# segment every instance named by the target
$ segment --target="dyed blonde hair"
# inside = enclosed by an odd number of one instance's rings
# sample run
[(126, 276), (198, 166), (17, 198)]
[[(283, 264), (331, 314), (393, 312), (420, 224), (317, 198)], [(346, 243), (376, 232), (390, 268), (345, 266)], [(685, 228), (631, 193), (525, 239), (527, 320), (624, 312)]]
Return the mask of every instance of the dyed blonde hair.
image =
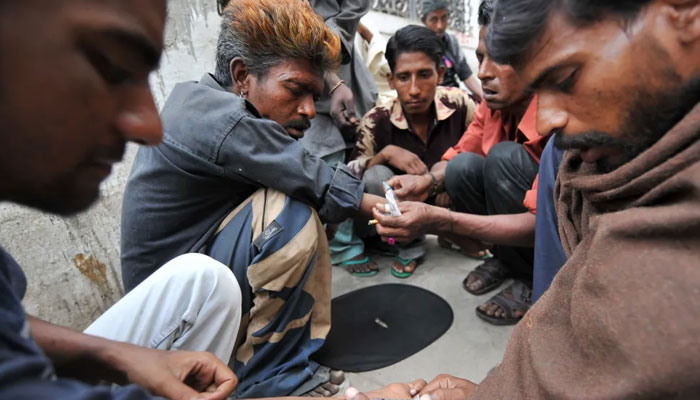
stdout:
[(287, 59), (304, 59), (309, 61), (323, 73), (338, 68), (341, 50), (340, 39), (325, 24), (322, 18), (316, 14), (305, 0), (232, 0), (224, 10), (220, 33), (217, 46), (217, 63), (215, 75), (220, 84), (227, 87), (233, 84), (229, 65), (235, 57), (240, 57), (252, 73), (259, 77), (264, 76), (270, 68)]

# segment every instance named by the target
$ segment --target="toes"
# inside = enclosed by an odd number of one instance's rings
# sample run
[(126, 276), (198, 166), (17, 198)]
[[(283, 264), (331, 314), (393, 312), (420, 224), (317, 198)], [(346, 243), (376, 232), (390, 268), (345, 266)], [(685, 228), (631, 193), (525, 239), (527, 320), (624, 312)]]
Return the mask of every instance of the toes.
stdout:
[(480, 290), (483, 286), (483, 282), (479, 279), (475, 277), (471, 276), (469, 276), (467, 282), (467, 286), (471, 289), (469, 290), (475, 291)]
[(330, 382), (326, 382), (328, 383), (323, 384), (323, 388), (330, 394), (328, 395), (326, 395), (327, 398), (329, 395), (333, 395), (339, 392), (339, 386), (331, 383)]
[(412, 261), (409, 265), (404, 268), (404, 271), (408, 273), (412, 273), (415, 270), (416, 264), (415, 260), (413, 263)]
[(345, 376), (343, 371), (337, 370), (332, 370), (331, 369), (329, 382), (333, 384), (338, 385), (342, 384), (345, 380)]
[(500, 309), (501, 308), (497, 305), (493, 303), (488, 303), (487, 306), (487, 314), (490, 316), (495, 316), (496, 314)]
[(399, 273), (403, 273), (404, 271), (404, 266), (401, 264), (397, 262), (393, 262), (392, 264), (392, 268), (397, 272)]

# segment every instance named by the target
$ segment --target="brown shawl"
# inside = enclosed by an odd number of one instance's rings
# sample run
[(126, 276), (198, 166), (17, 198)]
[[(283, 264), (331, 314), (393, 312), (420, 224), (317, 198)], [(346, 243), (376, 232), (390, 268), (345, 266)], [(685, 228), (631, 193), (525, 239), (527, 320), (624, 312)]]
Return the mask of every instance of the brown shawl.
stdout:
[(700, 103), (687, 116), (652, 147), (625, 165), (608, 174), (596, 174), (591, 166), (582, 163), (569, 153), (563, 161), (555, 194), (559, 218), (561, 241), (569, 259), (545, 294), (524, 317), (514, 331), (502, 364), (479, 386), (472, 399), (529, 399), (552, 398), (593, 399), (635, 399), (700, 398)]

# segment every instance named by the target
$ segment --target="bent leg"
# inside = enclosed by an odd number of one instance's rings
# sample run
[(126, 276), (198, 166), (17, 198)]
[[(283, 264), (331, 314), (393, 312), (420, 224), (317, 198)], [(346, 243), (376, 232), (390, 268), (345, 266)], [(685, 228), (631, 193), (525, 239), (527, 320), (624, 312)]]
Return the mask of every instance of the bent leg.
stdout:
[(309, 357), (322, 346), (330, 327), (330, 286), (331, 268), (325, 231), (315, 211), (304, 203), (294, 200), (279, 192), (269, 189), (261, 189), (243, 203), (224, 220), (208, 251), (209, 255), (229, 266), (233, 271), (242, 289), (243, 305), (242, 334), (231, 364), (240, 381), (236, 391), (236, 398), (287, 396), (313, 376), (318, 367)]
[(86, 329), (84, 333), (155, 349), (209, 351), (227, 364), (230, 360), (241, 318), (241, 292), (235, 277), (226, 266), (203, 254), (185, 254), (174, 259), (164, 265), (108, 310)]
[(449, 161), (446, 168), (444, 182), (445, 188), (452, 200), (454, 210), (461, 212), (481, 215), (485, 215), (487, 211), (484, 188), (484, 171), (485, 159), (477, 154), (468, 152), (459, 154)]
[[(485, 174), (487, 210), (490, 215), (520, 214), (528, 211), (523, 202), (527, 191), (531, 189), (538, 172), (538, 164), (529, 154), (522, 145), (512, 142), (504, 142), (497, 145), (490, 151), (485, 164)], [(498, 325), (514, 324), (524, 315), (531, 303), (534, 249), (530, 247), (496, 246), (493, 251), (495, 256), (518, 280), (485, 303), (478, 307), (477, 314), (491, 323)]]
[[(538, 171), (538, 165), (521, 144), (510, 142), (502, 142), (493, 147), (486, 158), (484, 169), (484, 182), (486, 201), (487, 215), (516, 214), (528, 211), (523, 202), (526, 192), (531, 189)], [(534, 249), (508, 246), (495, 246), (493, 253), (499, 259), (516, 275), (531, 283), (532, 276)]]

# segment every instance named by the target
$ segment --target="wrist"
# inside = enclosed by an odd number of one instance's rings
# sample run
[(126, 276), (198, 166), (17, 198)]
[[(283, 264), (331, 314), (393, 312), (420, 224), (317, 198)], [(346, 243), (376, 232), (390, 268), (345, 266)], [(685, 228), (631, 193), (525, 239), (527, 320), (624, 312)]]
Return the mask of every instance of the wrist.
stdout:
[(433, 197), (438, 195), (439, 191), (439, 183), (437, 178), (433, 173), (429, 171), (426, 175), (428, 176), (430, 180), (428, 189), (430, 194), (429, 197)]
[(431, 206), (431, 212), (432, 214), (430, 219), (432, 222), (432, 226), (431, 230), (435, 234), (451, 233), (451, 228), (454, 224), (450, 210), (446, 208)]
[(105, 343), (99, 346), (94, 353), (96, 361), (108, 372), (112, 381), (119, 384), (124, 384), (128, 383), (128, 379), (129, 363), (139, 358), (139, 354), (134, 354), (132, 351), (138, 347), (131, 344), (105, 340)]
[(421, 185), (421, 192), (425, 196), (426, 200), (429, 196), (430, 198), (433, 192), (433, 179), (429, 172), (425, 174), (421, 175), (422, 180)]
[(389, 145), (385, 147), (376, 155), (380, 157), (381, 158), (378, 160), (382, 161), (378, 164), (387, 164), (391, 162), (391, 155), (393, 150), (392, 147), (394, 145)]
[(326, 74), (325, 82), (329, 89), (333, 87), (338, 84), (341, 80), (339, 76), (335, 73), (330, 72)]

